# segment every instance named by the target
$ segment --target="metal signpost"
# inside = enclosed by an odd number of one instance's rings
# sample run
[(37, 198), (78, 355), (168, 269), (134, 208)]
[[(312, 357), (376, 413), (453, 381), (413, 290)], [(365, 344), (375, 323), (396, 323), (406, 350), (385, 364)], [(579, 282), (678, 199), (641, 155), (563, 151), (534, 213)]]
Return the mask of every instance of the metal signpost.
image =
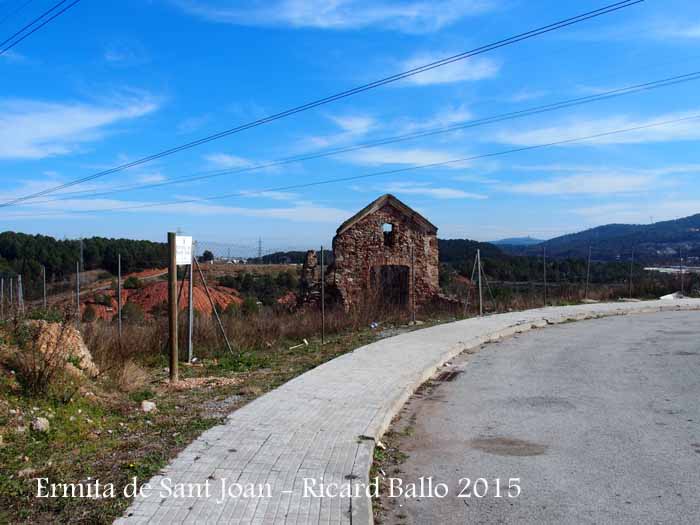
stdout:
[(168, 289), (169, 305), (169, 325), (170, 359), (170, 382), (178, 382), (178, 366), (179, 362), (178, 345), (178, 309), (177, 278), (177, 266), (186, 265), (191, 265), (193, 260), (192, 241), (192, 237), (178, 235), (174, 232), (168, 232), (169, 260), (169, 285)]

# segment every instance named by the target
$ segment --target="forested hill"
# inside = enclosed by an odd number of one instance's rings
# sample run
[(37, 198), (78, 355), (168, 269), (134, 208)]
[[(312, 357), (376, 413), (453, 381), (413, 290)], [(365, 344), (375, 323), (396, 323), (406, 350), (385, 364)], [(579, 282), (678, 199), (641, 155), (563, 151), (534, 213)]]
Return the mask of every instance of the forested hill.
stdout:
[[(75, 272), (76, 264), (80, 257), (80, 240), (58, 240), (50, 236), (34, 235), (6, 231), (0, 234), (0, 272), (23, 274), (26, 279), (41, 275), (41, 265), (45, 266), (48, 279), (60, 278)], [(123, 273), (158, 267), (167, 266), (167, 244), (148, 241), (124, 239), (111, 239), (99, 237), (83, 238), (83, 253), (84, 269), (88, 270), (101, 268), (116, 274), (117, 266), (117, 258), (120, 253)]]
[(595, 260), (612, 260), (629, 259), (633, 250), (637, 259), (644, 261), (672, 261), (678, 257), (679, 249), (682, 249), (683, 256), (700, 257), (700, 213), (689, 217), (645, 225), (611, 224), (590, 229), (577, 233), (557, 237), (534, 246), (506, 246), (502, 248), (512, 254), (531, 255), (541, 254), (544, 246), (548, 256), (559, 258), (576, 257), (587, 257), (590, 245)]

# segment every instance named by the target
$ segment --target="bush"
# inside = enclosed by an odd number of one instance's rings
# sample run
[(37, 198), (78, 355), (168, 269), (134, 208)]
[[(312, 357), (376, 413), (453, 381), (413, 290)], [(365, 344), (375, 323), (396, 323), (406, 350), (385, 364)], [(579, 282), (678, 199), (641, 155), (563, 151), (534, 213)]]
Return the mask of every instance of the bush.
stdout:
[(42, 324), (32, 324), (16, 323), (12, 331), (13, 341), (17, 347), (16, 351), (9, 354), (5, 359), (5, 366), (14, 371), (18, 383), (27, 394), (36, 396), (49, 394), (67, 403), (77, 390), (77, 379), (66, 373), (66, 364), (70, 362), (71, 356), (67, 356), (64, 347), (64, 336), (69, 327), (70, 319), (64, 319), (60, 326), (60, 333), (44, 348), (39, 348), (39, 336)]
[(97, 294), (94, 299), (97, 304), (103, 305), (109, 307), (113, 306), (112, 305), (112, 298), (110, 295), (106, 294)]
[(141, 306), (135, 303), (127, 302), (122, 308), (122, 321), (126, 323), (134, 324), (138, 324), (143, 322), (145, 317), (144, 312)]
[(93, 305), (91, 304), (87, 304), (84, 310), (82, 320), (84, 322), (92, 322), (96, 320), (97, 316), (96, 311)]
[(142, 287), (143, 285), (139, 278), (135, 276), (129, 276), (124, 282), (123, 288), (128, 289), (138, 289)]
[(259, 312), (259, 306), (255, 298), (249, 296), (245, 298), (241, 306), (241, 310), (243, 314), (247, 316), (255, 314)]

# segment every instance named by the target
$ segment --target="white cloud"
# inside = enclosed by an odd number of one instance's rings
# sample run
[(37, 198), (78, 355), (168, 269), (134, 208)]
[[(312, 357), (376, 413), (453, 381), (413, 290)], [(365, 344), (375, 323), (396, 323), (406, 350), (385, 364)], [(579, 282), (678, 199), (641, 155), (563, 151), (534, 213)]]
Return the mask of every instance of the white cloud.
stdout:
[(357, 114), (353, 115), (327, 115), (327, 117), (342, 131), (326, 135), (316, 135), (308, 137), (302, 140), (301, 149), (304, 150), (308, 149), (309, 142), (315, 148), (326, 148), (343, 144), (356, 139), (365, 135), (374, 129), (377, 125), (376, 121), (373, 117), (366, 115)]
[(540, 128), (521, 131), (513, 130), (499, 132), (491, 137), (492, 141), (519, 146), (529, 146), (551, 143), (604, 133), (617, 130), (650, 126), (643, 129), (604, 136), (584, 141), (568, 143), (564, 145), (591, 145), (634, 144), (700, 140), (700, 126), (696, 119), (660, 125), (654, 125), (673, 120), (695, 117), (700, 111), (687, 111), (687, 112), (663, 114), (655, 117), (635, 117), (624, 115), (600, 118), (580, 119), (571, 119), (560, 124)]
[(138, 118), (155, 111), (159, 104), (149, 96), (136, 99), (123, 100), (107, 105), (101, 105), (81, 103), (60, 103), (21, 99), (0, 99), (0, 159), (39, 159), (47, 157), (72, 153), (82, 144), (101, 139), (107, 132), (106, 127), (122, 121)]
[[(413, 75), (405, 79), (400, 83), (420, 86), (482, 80), (496, 76), (500, 70), (500, 64), (489, 58), (471, 57)], [(402, 63), (400, 69), (406, 71), (437, 61), (455, 54), (455, 53), (432, 54), (418, 54)]]
[(224, 169), (231, 168), (242, 168), (252, 166), (253, 164), (250, 160), (236, 155), (221, 153), (216, 153), (212, 154), (204, 155), (205, 160), (211, 165), (215, 167)]
[(511, 185), (507, 188), (510, 192), (537, 195), (597, 195), (630, 194), (645, 192), (656, 192), (663, 188), (679, 185), (679, 180), (671, 175), (694, 174), (700, 174), (700, 165), (675, 165), (658, 168), (645, 169), (566, 165), (556, 165), (514, 167), (517, 170), (533, 171), (555, 173), (567, 173), (567, 175), (559, 176)]
[(670, 220), (700, 213), (700, 199), (675, 199), (665, 199), (650, 201), (646, 200), (623, 203), (606, 203), (592, 206), (576, 208), (572, 210), (574, 214), (584, 217), (592, 224), (623, 223), (641, 224), (659, 221)]
[(478, 199), (476, 200), (488, 199), (485, 195), (468, 192), (456, 188), (444, 187), (435, 187), (428, 183), (396, 182), (385, 185), (382, 191), (390, 193), (418, 195), (438, 199)]
[[(463, 154), (459, 155), (443, 151), (417, 148), (411, 149), (398, 149), (386, 147), (378, 147), (356, 151), (342, 155), (343, 159), (354, 164), (370, 166), (391, 165), (409, 165), (413, 166), (446, 162), (458, 158), (467, 156)], [(463, 168), (468, 163), (464, 162), (454, 162), (456, 163), (444, 165), (447, 168)]]
[(473, 113), (463, 104), (458, 105), (447, 106), (425, 120), (420, 120), (410, 121), (406, 123), (400, 124), (403, 133), (408, 133), (425, 129), (440, 128), (468, 121), (473, 118)]
[(191, 0), (172, 0), (187, 13), (211, 22), (259, 26), (286, 26), (296, 28), (313, 28), (331, 30), (345, 30), (372, 27), (410, 32), (426, 32), (438, 30), (468, 16), (478, 15), (492, 9), (495, 0), (417, 0), (400, 2), (396, 0), (271, 0), (263, 2), (252, 0), (233, 2), (222, 0), (195, 1)]
[(140, 175), (136, 178), (139, 183), (158, 183), (167, 180), (167, 177), (160, 173), (156, 172), (154, 173), (147, 173)]
[(656, 177), (649, 175), (590, 174), (580, 174), (512, 185), (508, 190), (518, 193), (538, 195), (602, 194), (613, 194), (646, 191), (652, 190), (657, 181)]
[(678, 39), (700, 39), (700, 23), (693, 23), (689, 24), (685, 23), (670, 23), (659, 27), (655, 31), (656, 36), (663, 39), (671, 38)]

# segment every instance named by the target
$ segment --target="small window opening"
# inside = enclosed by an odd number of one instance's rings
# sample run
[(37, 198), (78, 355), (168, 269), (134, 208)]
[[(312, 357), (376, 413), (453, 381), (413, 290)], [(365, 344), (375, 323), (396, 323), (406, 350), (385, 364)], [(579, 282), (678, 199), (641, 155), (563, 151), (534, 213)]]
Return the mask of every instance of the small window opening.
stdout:
[(389, 223), (383, 223), (382, 226), (384, 245), (389, 247), (394, 245), (394, 228), (393, 224)]

